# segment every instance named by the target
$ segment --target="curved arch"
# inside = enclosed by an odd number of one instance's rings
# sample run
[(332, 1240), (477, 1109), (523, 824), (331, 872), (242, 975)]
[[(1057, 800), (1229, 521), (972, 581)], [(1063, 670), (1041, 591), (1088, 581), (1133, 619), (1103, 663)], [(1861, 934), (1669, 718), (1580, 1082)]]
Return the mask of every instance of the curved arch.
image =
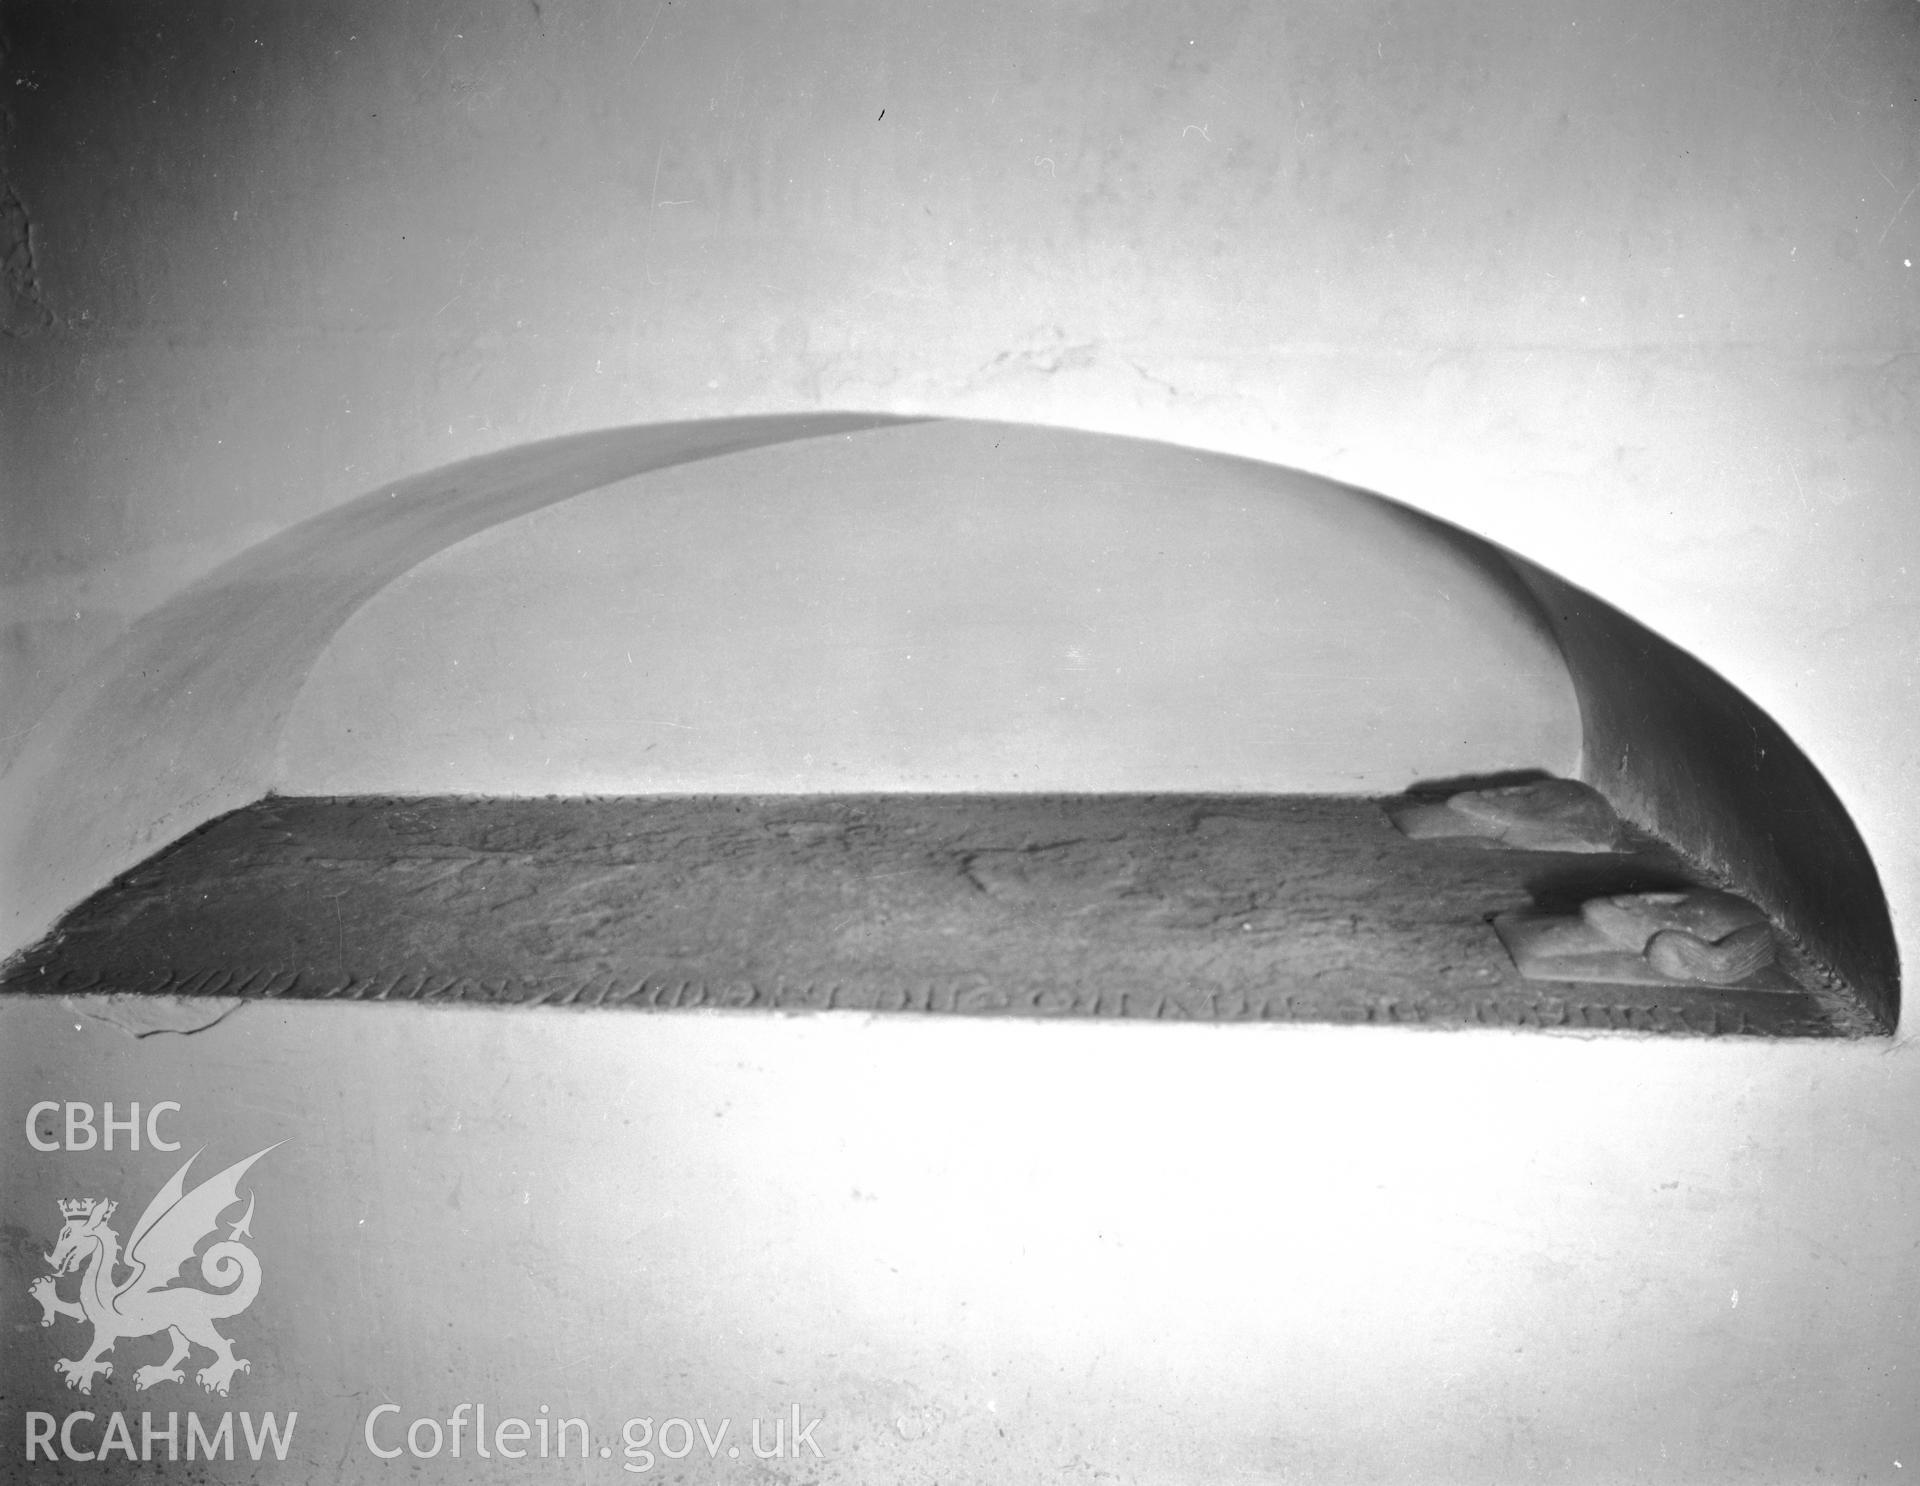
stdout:
[(1858, 993), (1889, 1029), (1899, 1026), (1901, 1007), (1900, 961), (1891, 916), (1871, 854), (1842, 802), (1817, 767), (1769, 715), (1709, 667), (1598, 598), (1517, 557), (1508, 557), (1552, 623), (1581, 702), (1584, 778), (1606, 795), (1620, 814), (1667, 838), (1761, 905)]
[[(343, 626), (402, 574), (482, 531), (638, 474), (775, 445), (931, 420), (824, 414), (618, 429), (513, 449), (404, 481), (295, 527), (243, 555), (155, 612), (61, 699), (0, 785), (0, 815), (14, 832), (0, 846), (10, 911), (8, 949), (40, 934), (59, 912), (173, 838), (269, 789), (284, 724), (310, 674)], [(1390, 515), (1392, 530), (1421, 532), (1489, 594), (1505, 589), (1549, 623), (1578, 702), (1581, 770), (1625, 815), (1653, 828), (1753, 895), (1892, 1024), (1900, 1011), (1897, 951), (1873, 861), (1842, 805), (1815, 768), (1769, 717), (1707, 668), (1600, 601), (1446, 523), (1312, 477), (1207, 455), (1213, 469), (1232, 467), (1333, 492)], [(1099, 436), (1054, 434), (1089, 445)]]
[(1532, 599), (1492, 553), (1391, 503), (1307, 474), (1172, 445), (1003, 423), (945, 420), (746, 452), (618, 482), (490, 529), (421, 563), (357, 613), (328, 648), (289, 715), (276, 781), (284, 794), (309, 795), (956, 792), (1392, 794), (1421, 779), (1532, 766), (1570, 774), (1581, 750), (1577, 702), (1557, 647)]
[(12, 952), (45, 932), (61, 912), (168, 842), (220, 814), (256, 799), (268, 788), (274, 744), (297, 690), (337, 629), (367, 600), (422, 559), (487, 527), (636, 473), (751, 448), (914, 421), (883, 415), (817, 413), (626, 427), (523, 445), (402, 480), (291, 527), (235, 558), (149, 614), (58, 697), (0, 783), (0, 901), (6, 905), (0, 952)]

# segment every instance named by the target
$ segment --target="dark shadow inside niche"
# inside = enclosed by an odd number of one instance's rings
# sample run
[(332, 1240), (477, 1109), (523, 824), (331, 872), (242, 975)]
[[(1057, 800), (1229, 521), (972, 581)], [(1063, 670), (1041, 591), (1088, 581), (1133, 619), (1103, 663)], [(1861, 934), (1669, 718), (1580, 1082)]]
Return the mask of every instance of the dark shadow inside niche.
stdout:
[(1820, 975), (1849, 989), (1878, 1030), (1892, 1032), (1901, 1017), (1901, 974), (1891, 918), (1875, 864), (1845, 806), (1815, 765), (1772, 717), (1705, 664), (1609, 605), (1538, 567), (1508, 555), (1508, 560), (1539, 601), (1561, 647), (1581, 702), (1583, 777), (1632, 825), (1676, 846), (1703, 877), (1746, 896), (1773, 921), (1783, 941)]

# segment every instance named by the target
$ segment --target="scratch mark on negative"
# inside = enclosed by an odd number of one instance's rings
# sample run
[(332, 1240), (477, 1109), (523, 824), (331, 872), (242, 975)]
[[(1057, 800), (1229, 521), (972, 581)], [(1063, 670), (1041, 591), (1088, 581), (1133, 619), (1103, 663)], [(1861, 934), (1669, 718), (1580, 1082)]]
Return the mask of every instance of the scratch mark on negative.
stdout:
[(650, 205), (648, 225), (648, 254), (647, 273), (649, 285), (658, 288), (658, 282), (653, 276), (651, 265), (655, 220), (659, 203), (658, 194), (658, 186), (664, 151), (664, 138), (656, 151), (656, 162), (650, 194)]
[(1920, 192), (1920, 181), (1916, 181), (1915, 185), (1910, 188), (1898, 207), (1883, 229), (1876, 244), (1883, 244), (1892, 227), (1902, 214), (1917, 192)]
[(656, 10), (642, 41), (630, 61), (630, 65), (636, 63), (650, 41), (652, 35), (665, 6), (666, 0), (659, 0)]

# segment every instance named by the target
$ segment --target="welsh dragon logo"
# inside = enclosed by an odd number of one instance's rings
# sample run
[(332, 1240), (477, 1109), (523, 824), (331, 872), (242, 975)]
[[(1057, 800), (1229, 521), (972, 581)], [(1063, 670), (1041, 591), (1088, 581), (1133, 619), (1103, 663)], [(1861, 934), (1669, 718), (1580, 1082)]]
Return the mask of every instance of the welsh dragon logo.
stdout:
[[(81, 1357), (54, 1362), (69, 1386), (90, 1394), (96, 1374), (111, 1377), (114, 1365), (104, 1358), (118, 1340), (168, 1332), (173, 1349), (164, 1362), (138, 1367), (133, 1378), (142, 1391), (164, 1382), (184, 1382), (181, 1366), (196, 1345), (214, 1353), (214, 1360), (196, 1374), (207, 1391), (227, 1395), (234, 1372), (251, 1370), (212, 1323), (243, 1312), (258, 1293), (261, 1271), (257, 1255), (240, 1239), (250, 1238), (253, 1198), (226, 1238), (209, 1246), (199, 1260), (200, 1274), (218, 1291), (174, 1284), (204, 1239), (217, 1233), (222, 1215), (239, 1200), (237, 1185), (250, 1166), (275, 1147), (269, 1147), (230, 1166), (186, 1192), (186, 1175), (197, 1156), (190, 1156), (149, 1203), (129, 1236), (123, 1258), (118, 1234), (106, 1224), (118, 1205), (103, 1199), (66, 1199), (58, 1202), (65, 1223), (47, 1260), (54, 1273), (36, 1279), (29, 1292), (43, 1307), (43, 1327), (64, 1316), (94, 1325), (93, 1343)], [(83, 1268), (77, 1301), (60, 1297), (58, 1279)]]

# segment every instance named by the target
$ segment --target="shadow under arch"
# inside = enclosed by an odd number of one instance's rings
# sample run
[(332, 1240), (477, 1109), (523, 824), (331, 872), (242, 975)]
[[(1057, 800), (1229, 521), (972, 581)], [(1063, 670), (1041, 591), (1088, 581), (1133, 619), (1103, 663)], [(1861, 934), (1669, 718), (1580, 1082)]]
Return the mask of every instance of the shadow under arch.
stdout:
[(1709, 872), (1735, 886), (1794, 934), (1814, 960), (1845, 981), (1889, 1031), (1899, 1026), (1902, 1002), (1899, 955), (1890, 913), (1873, 858), (1845, 806), (1818, 768), (1770, 715), (1704, 663), (1608, 603), (1520, 556), (1418, 511), (1412, 513), (1449, 539), (1474, 543), (1507, 569), (1532, 598), (1558, 644), (1579, 702), (1582, 739), (1581, 777), (1604, 795), (1620, 815), (1675, 844)]
[(1899, 956), (1889, 909), (1870, 852), (1840, 798), (1810, 759), (1766, 712), (1706, 665), (1605, 602), (1521, 558), (1504, 554), (1541, 605), (1562, 648), (1581, 707), (1584, 776), (1626, 817), (1668, 839), (1763, 907), (1856, 992), (1889, 1030), (1899, 1027), (1902, 1001)]
[[(298, 525), (251, 549), (154, 611), (60, 697), (0, 784), (0, 884), (10, 911), (1, 950), (15, 950), (44, 931), (58, 914), (174, 838), (267, 792), (281, 729), (307, 677), (342, 625), (393, 581), (428, 558), (488, 528), (639, 474), (753, 449), (937, 420), (837, 414), (776, 416), (616, 429), (521, 446), (400, 481)], [(1657, 831), (1763, 904), (1820, 961), (1844, 977), (1889, 1027), (1899, 1020), (1898, 963), (1891, 923), (1870, 854), (1835, 793), (1775, 722), (1712, 671), (1608, 605), (1466, 532), (1364, 491), (1352, 496), (1392, 508), (1538, 615), (1557, 643), (1578, 702), (1583, 772), (1628, 817)]]

